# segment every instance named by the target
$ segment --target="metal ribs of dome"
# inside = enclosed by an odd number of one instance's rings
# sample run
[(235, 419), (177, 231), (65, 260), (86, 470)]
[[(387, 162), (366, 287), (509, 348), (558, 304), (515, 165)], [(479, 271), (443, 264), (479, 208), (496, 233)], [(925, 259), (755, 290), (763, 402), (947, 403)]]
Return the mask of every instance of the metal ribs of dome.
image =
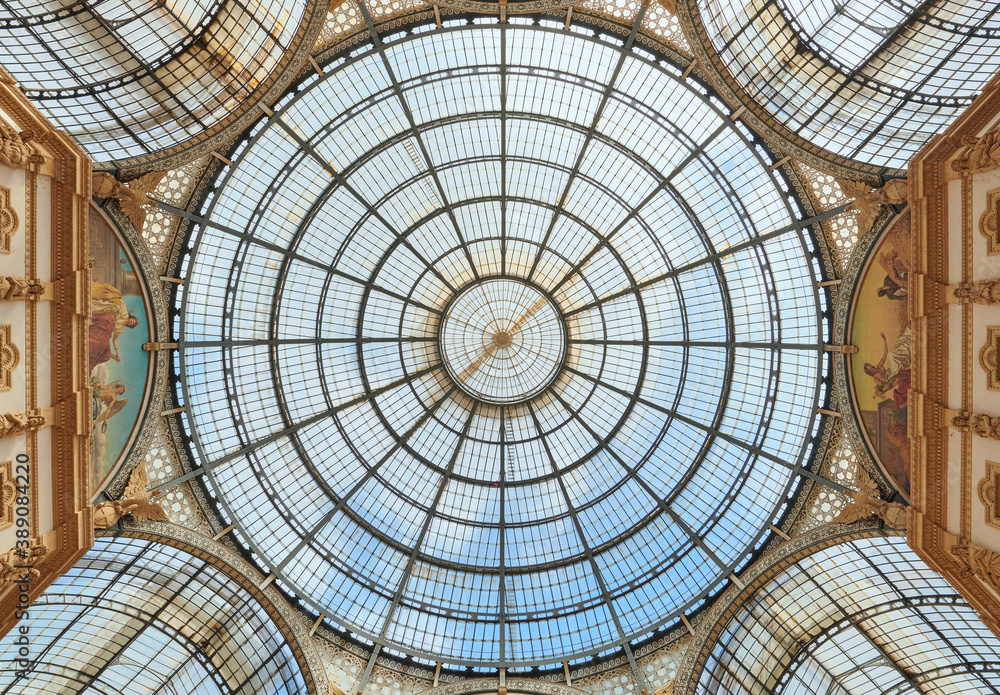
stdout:
[[(473, 665), (550, 663), (626, 645), (699, 605), (757, 548), (769, 525), (780, 517), (810, 454), (825, 365), (814, 252), (784, 190), (746, 134), (719, 112), (701, 86), (689, 84), (624, 43), (513, 22), (494, 26), (426, 28), (327, 65), (324, 77), (310, 76), (236, 149), (193, 240), (180, 302), (180, 383), (195, 460), (225, 513), (278, 584), (364, 640), (429, 659)], [(466, 397), (440, 362), (436, 330), (448, 301), (472, 283), (489, 277), (515, 277), (539, 285), (566, 319), (569, 353), (556, 381), (524, 404), (494, 405)]]

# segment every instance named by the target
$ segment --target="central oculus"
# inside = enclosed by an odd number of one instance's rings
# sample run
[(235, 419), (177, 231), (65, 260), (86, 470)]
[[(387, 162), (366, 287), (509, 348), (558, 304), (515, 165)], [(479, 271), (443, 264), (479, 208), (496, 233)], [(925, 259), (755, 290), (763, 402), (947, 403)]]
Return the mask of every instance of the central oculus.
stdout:
[(458, 293), (446, 308), (439, 330), (439, 343), (442, 360), (449, 374), (459, 387), (472, 397), (494, 404), (511, 404), (528, 400), (545, 390), (556, 377), (565, 359), (567, 347), (565, 324), (557, 307), (539, 288), (518, 279), (494, 278), (473, 283)]

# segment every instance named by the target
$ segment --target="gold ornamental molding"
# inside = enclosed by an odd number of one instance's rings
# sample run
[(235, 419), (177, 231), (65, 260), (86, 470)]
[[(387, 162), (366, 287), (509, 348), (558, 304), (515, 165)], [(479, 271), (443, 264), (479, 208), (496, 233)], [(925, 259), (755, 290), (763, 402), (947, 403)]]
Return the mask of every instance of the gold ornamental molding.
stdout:
[(11, 254), (11, 244), (13, 235), (17, 231), (19, 222), (18, 216), (11, 203), (11, 189), (0, 185), (0, 253)]
[[(997, 549), (972, 545), (971, 538), (990, 546), (992, 535), (975, 503), (978, 496), (996, 520), (996, 478), (978, 473), (983, 457), (975, 451), (990, 450), (1000, 438), (1000, 421), (991, 397), (974, 403), (974, 393), (984, 382), (992, 389), (1000, 388), (998, 325), (989, 327), (985, 346), (973, 337), (980, 335), (974, 316), (983, 316), (976, 305), (996, 305), (1000, 295), (997, 278), (973, 280), (982, 259), (973, 256), (977, 234), (985, 236), (989, 253), (1000, 254), (1000, 188), (990, 188), (1000, 165), (1000, 127), (995, 126), (1000, 115), (1000, 76), (994, 76), (973, 103), (943, 132), (936, 135), (910, 163), (908, 173), (910, 205), (914, 215), (910, 250), (913, 290), (908, 312), (913, 334), (909, 399), (911, 506), (908, 512), (908, 545), (960, 592), (994, 633), (1000, 636), (1000, 600)], [(974, 201), (986, 199), (985, 213), (974, 213)]]
[(0, 463), (0, 530), (11, 526), (14, 522), (15, 509), (14, 508), (17, 495), (17, 488), (14, 477), (13, 470), (13, 460), (8, 460)]
[(1000, 463), (987, 460), (986, 465), (987, 470), (985, 476), (978, 485), (978, 495), (985, 508), (985, 522), (990, 526), (1000, 529), (1000, 481)]
[(980, 367), (985, 371), (987, 388), (991, 390), (1000, 390), (1000, 326), (987, 326), (987, 339), (979, 353), (978, 359)]
[(987, 240), (987, 255), (1000, 255), (1000, 188), (987, 192), (987, 206), (979, 221), (979, 232)]
[(16, 344), (13, 343), (11, 338), (12, 326), (8, 324), (0, 325), (0, 391), (6, 391), (11, 390), (13, 382), (13, 373), (20, 361), (20, 352)]

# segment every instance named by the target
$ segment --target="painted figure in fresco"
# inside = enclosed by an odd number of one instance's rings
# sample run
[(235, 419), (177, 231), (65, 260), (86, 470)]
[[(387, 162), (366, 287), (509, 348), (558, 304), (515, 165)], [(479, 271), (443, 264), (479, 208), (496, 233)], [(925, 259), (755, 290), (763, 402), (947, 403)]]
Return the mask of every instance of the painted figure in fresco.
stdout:
[(130, 314), (122, 299), (121, 291), (109, 283), (93, 282), (92, 287), (91, 315), (89, 331), (89, 365), (91, 369), (111, 359), (117, 361), (121, 359), (117, 342), (125, 328), (135, 328), (138, 324), (138, 318)]
[(114, 415), (122, 410), (128, 402), (128, 398), (121, 398), (129, 389), (122, 384), (121, 380), (117, 380), (109, 384), (102, 384), (92, 379), (92, 393), (95, 401), (95, 405), (99, 410), (94, 419), (95, 428), (100, 424), (104, 432), (107, 428), (107, 420)]
[(890, 394), (899, 409), (905, 406), (910, 383), (911, 328), (908, 326), (903, 333), (899, 336), (890, 352), (885, 332), (881, 333), (883, 344), (883, 354), (878, 364), (865, 363), (864, 368), (865, 373), (872, 377), (875, 382), (875, 397), (880, 400)]
[(885, 275), (882, 286), (878, 288), (877, 293), (879, 297), (884, 297), (890, 300), (906, 301), (908, 294), (908, 290), (904, 289), (888, 275)]
[(892, 250), (881, 254), (878, 259), (880, 264), (885, 270), (889, 279), (900, 288), (904, 289), (908, 289), (908, 273), (909, 269), (896, 250)]

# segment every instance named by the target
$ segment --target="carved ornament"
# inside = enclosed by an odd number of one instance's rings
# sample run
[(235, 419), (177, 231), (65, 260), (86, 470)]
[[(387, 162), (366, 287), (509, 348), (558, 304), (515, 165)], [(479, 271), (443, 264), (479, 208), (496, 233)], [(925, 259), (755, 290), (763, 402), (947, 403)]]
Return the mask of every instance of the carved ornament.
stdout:
[(11, 526), (14, 522), (14, 506), (17, 495), (17, 488), (13, 473), (13, 464), (12, 460), (0, 462), (0, 529)]
[(869, 184), (850, 180), (836, 179), (842, 190), (845, 197), (855, 199), (846, 209), (855, 211), (859, 239), (871, 232), (875, 222), (879, 216), (882, 206), (893, 205), (900, 205), (906, 203), (908, 186), (907, 179), (892, 179), (877, 189), (873, 189)]
[(29, 163), (41, 163), (45, 160), (41, 155), (33, 154), (27, 143), (35, 137), (31, 131), (18, 132), (6, 122), (0, 121), (0, 163), (16, 168), (26, 168)]
[(981, 216), (979, 222), (979, 232), (987, 241), (987, 255), (993, 255), (1000, 254), (1000, 189), (995, 189), (987, 192), (987, 202), (986, 209)]
[(34, 567), (48, 552), (48, 548), (43, 545), (34, 545), (27, 549), (18, 548), (12, 549), (0, 555), (0, 593), (11, 585), (19, 582), (37, 579), (40, 575), (40, 571)]
[(95, 197), (102, 198), (113, 198), (118, 200), (120, 209), (132, 223), (138, 232), (142, 233), (146, 217), (146, 207), (150, 202), (148, 196), (153, 191), (167, 172), (156, 171), (148, 173), (125, 184), (116, 180), (112, 175), (102, 172), (94, 172), (92, 179), (92, 192)]
[(128, 515), (138, 521), (161, 521), (170, 522), (169, 518), (157, 502), (151, 501), (162, 492), (158, 490), (150, 492), (146, 490), (149, 485), (145, 461), (140, 461), (133, 471), (128, 484), (121, 499), (98, 503), (94, 509), (94, 525), (96, 529), (107, 529), (117, 523), (123, 516)]
[(855, 471), (854, 486), (858, 488), (857, 492), (848, 489), (843, 492), (852, 498), (852, 502), (846, 505), (834, 520), (839, 523), (851, 523), (874, 515), (879, 517), (890, 527), (900, 529), (906, 528), (907, 518), (907, 509), (903, 504), (886, 502), (880, 498), (880, 491), (867, 472), (860, 465), (856, 465)]
[(12, 411), (0, 415), (0, 438), (19, 435), (27, 431), (40, 429), (46, 425), (46, 418), (42, 415), (40, 411)]
[(980, 482), (978, 486), (979, 497), (985, 507), (985, 520), (987, 524), (996, 528), (1000, 528), (1000, 491), (1000, 463), (992, 461), (986, 461), (986, 475)]
[(995, 591), (1000, 592), (1000, 554), (996, 553), (970, 541), (961, 540), (949, 550), (953, 557), (962, 565), (961, 576), (966, 577), (974, 576), (989, 586)]
[(11, 203), (11, 190), (6, 187), (0, 186), (0, 253), (11, 254), (11, 243), (13, 234), (17, 231), (19, 222), (18, 216)]
[(0, 325), (0, 392), (12, 389), (13, 376), (13, 372), (19, 363), (20, 356), (18, 347), (12, 342), (11, 333), (12, 329), (11, 325)]
[(960, 138), (959, 142), (962, 147), (957, 156), (952, 162), (952, 170), (960, 172), (976, 173), (997, 166), (1000, 162), (1000, 129), (994, 127), (981, 136), (967, 135)]
[(0, 300), (6, 301), (40, 299), (45, 292), (47, 286), (52, 283), (46, 283), (36, 279), (30, 279), (19, 276), (0, 276)]
[(953, 293), (955, 298), (962, 302), (970, 302), (982, 305), (991, 305), (1000, 303), (1000, 279), (991, 279), (968, 283), (964, 283), (954, 286)]
[(987, 339), (979, 353), (979, 364), (986, 374), (986, 380), (987, 388), (993, 390), (1000, 390), (1000, 326), (987, 326)]
[(1000, 440), (1000, 417), (993, 417), (979, 413), (963, 413), (952, 418), (952, 426), (961, 431), (970, 431), (976, 436), (987, 439)]

